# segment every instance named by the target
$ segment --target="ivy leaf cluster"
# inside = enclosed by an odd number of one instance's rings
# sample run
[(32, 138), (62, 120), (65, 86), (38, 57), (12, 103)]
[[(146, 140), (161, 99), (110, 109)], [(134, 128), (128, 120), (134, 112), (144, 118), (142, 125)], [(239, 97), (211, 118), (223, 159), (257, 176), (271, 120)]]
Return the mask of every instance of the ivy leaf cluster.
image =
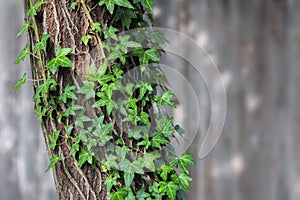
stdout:
[[(84, 75), (84, 80), (77, 85), (70, 83), (65, 83), (63, 87), (57, 83), (56, 78), (60, 67), (72, 69), (76, 52), (71, 48), (58, 46), (53, 57), (47, 62), (44, 57), (49, 43), (53, 36), (47, 33), (37, 37), (37, 42), (30, 47), (26, 45), (14, 63), (19, 64), (28, 55), (37, 60), (41, 68), (41, 75), (34, 80), (36, 84), (34, 97), (35, 105), (34, 111), (40, 123), (44, 123), (45, 119), (50, 120), (58, 125), (58, 129), (49, 133), (48, 138), (51, 155), (50, 163), (46, 171), (48, 171), (59, 162), (65, 160), (64, 156), (58, 154), (58, 147), (63, 144), (70, 146), (69, 155), (77, 161), (79, 169), (86, 165), (99, 168), (105, 176), (104, 184), (111, 200), (152, 199), (166, 199), (175, 200), (180, 190), (189, 191), (191, 179), (189, 172), (189, 166), (195, 164), (191, 154), (185, 153), (178, 157), (171, 151), (170, 140), (176, 132), (184, 135), (184, 131), (179, 125), (175, 125), (172, 117), (161, 114), (164, 106), (176, 107), (174, 101), (175, 95), (166, 89), (165, 84), (166, 80), (155, 64), (160, 62), (160, 56), (162, 52), (160, 46), (168, 41), (160, 31), (150, 31), (145, 33), (137, 32), (133, 36), (127, 35), (119, 35), (118, 32), (132, 28), (148, 26), (148, 21), (144, 19), (145, 14), (151, 20), (152, 16), (153, 0), (101, 0), (96, 6), (106, 9), (113, 20), (107, 23), (90, 21), (88, 34), (81, 37), (81, 41), (85, 46), (89, 46), (93, 35), (97, 36), (99, 40), (108, 40), (103, 45), (106, 56), (99, 66), (89, 66), (90, 72)], [(41, 1), (30, 7), (26, 16), (32, 19), (24, 24), (16, 36), (20, 36), (31, 28), (38, 34), (39, 30), (35, 18), (45, 3)], [(125, 74), (129, 69), (142, 65), (139, 76), (146, 75), (146, 78), (133, 83), (122, 83)], [(26, 72), (13, 88), (17, 90), (27, 81)], [(83, 2), (79, 1), (70, 3), (70, 10), (80, 9)], [(142, 181), (147, 187), (139, 188), (135, 181)], [(95, 115), (90, 116), (87, 111), (87, 106), (95, 111)], [(157, 78), (156, 83), (149, 83), (148, 79), (153, 76)], [(84, 97), (85, 103), (77, 102), (78, 97)], [(100, 149), (104, 156), (99, 158), (96, 153)], [(162, 90), (161, 95), (157, 92), (160, 85)], [(152, 105), (157, 105), (157, 112), (153, 109)], [(93, 12), (93, 7), (87, 12)]]

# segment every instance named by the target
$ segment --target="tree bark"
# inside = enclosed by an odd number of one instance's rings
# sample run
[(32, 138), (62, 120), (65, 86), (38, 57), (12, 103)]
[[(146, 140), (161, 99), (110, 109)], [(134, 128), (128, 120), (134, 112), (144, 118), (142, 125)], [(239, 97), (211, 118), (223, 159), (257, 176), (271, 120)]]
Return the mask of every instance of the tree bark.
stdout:
[[(59, 46), (66, 48), (74, 48), (72, 60), (74, 64), (74, 69), (60, 69), (53, 78), (58, 84), (59, 91), (63, 91), (63, 88), (67, 85), (78, 85), (77, 81), (75, 77), (80, 77), (83, 81), (84, 74), (90, 70), (88, 68), (94, 57), (91, 52), (95, 52), (95, 48), (99, 48), (97, 42), (86, 47), (80, 39), (88, 33), (90, 16), (87, 16), (82, 5), (78, 5), (76, 10), (71, 10), (71, 1), (61, 0), (44, 0), (44, 4), (42, 8), (38, 10), (38, 14), (35, 18), (38, 28), (38, 33), (33, 28), (29, 28), (29, 36), (28, 40), (31, 51), (34, 45), (43, 34), (51, 34), (51, 37), (48, 41), (46, 51), (42, 54), (44, 65), (53, 58), (55, 57), (55, 49)], [(53, 174), (59, 199), (87, 199), (91, 200), (102, 199), (108, 199), (106, 189), (102, 184), (105, 179), (98, 168), (94, 168), (89, 165), (85, 165), (80, 169), (76, 160), (69, 154), (70, 146), (62, 141), (58, 141), (63, 145), (59, 145), (53, 152), (49, 146), (49, 135), (57, 130), (61, 130), (61, 135), (66, 135), (65, 132), (53, 115), (54, 120), (44, 117), (41, 126), (42, 126), (43, 134), (50, 158), (54, 153), (62, 155), (64, 158), (57, 163), (53, 169)], [(31, 68), (33, 80), (41, 80), (43, 76), (41, 66), (37, 58), (30, 56)], [(103, 10), (98, 5), (92, 13), (98, 13), (91, 17), (97, 21), (103, 20), (105, 10)], [(31, 5), (35, 5), (36, 1), (30, 2), (32, 0), (25, 0), (25, 14)], [(35, 91), (41, 82), (35, 81), (33, 85)], [(30, 24), (33, 24), (32, 19), (28, 17)], [(94, 4), (90, 0), (89, 4)], [(96, 37), (92, 39), (96, 42)], [(71, 118), (66, 121), (74, 120)]]

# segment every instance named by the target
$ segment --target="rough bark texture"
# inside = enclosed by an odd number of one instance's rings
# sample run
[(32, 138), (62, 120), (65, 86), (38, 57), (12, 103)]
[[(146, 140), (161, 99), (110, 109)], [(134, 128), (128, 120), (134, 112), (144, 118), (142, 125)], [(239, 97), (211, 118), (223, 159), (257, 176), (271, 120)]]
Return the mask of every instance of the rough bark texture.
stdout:
[[(73, 48), (73, 57), (74, 69), (60, 69), (53, 78), (59, 85), (59, 92), (62, 92), (65, 85), (73, 85), (78, 86), (81, 78), (87, 72), (92, 60), (101, 62), (101, 58), (95, 58), (90, 52), (100, 52), (94, 50), (97, 48), (97, 42), (88, 46), (84, 46), (81, 40), (82, 36), (86, 35), (90, 24), (90, 17), (84, 11), (85, 7), (79, 5), (76, 11), (71, 10), (71, 2), (64, 0), (44, 0), (44, 4), (43, 8), (39, 10), (36, 19), (39, 31), (39, 38), (44, 34), (51, 34), (51, 38), (48, 40), (46, 53), (42, 54), (45, 64), (50, 60), (55, 57), (55, 49), (59, 46), (66, 48)], [(102, 177), (101, 173), (98, 169), (85, 165), (80, 169), (77, 162), (69, 153), (70, 146), (67, 144), (60, 145), (53, 153), (49, 147), (49, 135), (58, 130), (62, 130), (62, 135), (66, 134), (55, 120), (51, 120), (48, 118), (44, 118), (42, 124), (43, 135), (45, 139), (46, 145), (50, 156), (54, 153), (63, 155), (64, 159), (58, 162), (53, 169), (53, 173), (58, 194), (60, 199), (87, 199), (91, 200), (102, 199), (107, 199), (107, 195), (102, 180), (106, 177)], [(31, 62), (32, 76), (34, 80), (41, 80), (43, 76), (39, 60), (31, 56)], [(35, 30), (31, 28), (29, 31), (29, 41), (31, 50), (37, 41), (37, 36)], [(105, 12), (98, 7), (93, 12), (98, 14), (94, 16), (95, 21), (101, 21)], [(25, 9), (28, 10), (30, 4), (30, 0), (25, 0)], [(35, 91), (40, 82), (34, 82)], [(64, 105), (60, 105), (60, 110), (65, 110)], [(66, 123), (70, 123), (73, 119), (69, 118)], [(100, 53), (95, 56), (101, 56)], [(54, 118), (56, 117), (54, 112)]]

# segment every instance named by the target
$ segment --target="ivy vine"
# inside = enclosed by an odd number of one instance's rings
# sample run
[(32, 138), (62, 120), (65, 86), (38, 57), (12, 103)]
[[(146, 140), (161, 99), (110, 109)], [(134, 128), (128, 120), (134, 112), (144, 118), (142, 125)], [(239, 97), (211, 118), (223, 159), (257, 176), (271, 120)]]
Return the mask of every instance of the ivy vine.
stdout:
[[(56, 50), (55, 57), (46, 63), (42, 55), (46, 53), (47, 43), (51, 35), (47, 34), (40, 36), (36, 20), (38, 10), (43, 9), (44, 2), (40, 1), (33, 5), (32, 0), (30, 0), (30, 8), (26, 14), (31, 20), (25, 22), (17, 36), (23, 35), (30, 27), (36, 32), (37, 42), (31, 51), (27, 44), (23, 49), (14, 63), (19, 64), (29, 55), (39, 60), (43, 76), (41, 80), (31, 80), (40, 82), (34, 96), (35, 107), (34, 112), (41, 124), (45, 118), (58, 121), (62, 128), (53, 132), (49, 137), (49, 145), (53, 153), (47, 171), (65, 157), (54, 150), (64, 143), (70, 145), (70, 155), (76, 159), (80, 168), (84, 165), (90, 165), (101, 168), (102, 173), (106, 174), (104, 182), (108, 193), (111, 200), (131, 199), (165, 199), (165, 197), (174, 200), (180, 191), (190, 191), (190, 183), (192, 179), (189, 174), (188, 168), (194, 161), (191, 154), (185, 153), (178, 157), (169, 147), (170, 140), (176, 132), (183, 135), (184, 131), (178, 125), (174, 125), (173, 118), (158, 112), (150, 115), (151, 106), (156, 105), (160, 111), (164, 106), (176, 107), (173, 99), (174, 95), (165, 88), (162, 82), (152, 83), (144, 79), (138, 80), (136, 84), (129, 82), (122, 84), (122, 79), (128, 70), (126, 66), (130, 60), (134, 60), (136, 66), (141, 65), (141, 73), (147, 74), (148, 67), (157, 77), (161, 76), (158, 68), (154, 63), (159, 63), (162, 50), (159, 45), (167, 42), (162, 33), (156, 31), (148, 34), (141, 33), (136, 36), (117, 34), (132, 28), (147, 27), (153, 19), (152, 14), (153, 4), (152, 0), (101, 0), (95, 6), (105, 7), (109, 14), (115, 16), (114, 20), (122, 25), (122, 27), (116, 27), (112, 25), (104, 26), (99, 22), (92, 22), (87, 6), (83, 0), (78, 0), (70, 3), (70, 9), (75, 11), (80, 4), (90, 20), (90, 32), (86, 35), (82, 36), (81, 40), (86, 47), (91, 41), (92, 35), (96, 35), (98, 41), (102, 46), (106, 56), (105, 61), (99, 66), (91, 66), (89, 73), (85, 75), (85, 79), (79, 89), (72, 85), (66, 85), (62, 91), (58, 92), (60, 88), (54, 77), (60, 67), (73, 69), (72, 55), (73, 49), (59, 46)], [(91, 107), (97, 110), (97, 117), (89, 116), (84, 105), (79, 102), (78, 97), (93, 102)], [(151, 185), (146, 189), (132, 184), (136, 178), (142, 178)], [(28, 80), (26, 72), (13, 88), (17, 91)], [(122, 135), (122, 126), (127, 127), (127, 135)], [(75, 123), (67, 123), (66, 118), (73, 117)], [(121, 125), (116, 123), (116, 116), (121, 117)], [(159, 86), (163, 89), (162, 93), (157, 92)], [(98, 151), (102, 152), (102, 157), (97, 155)], [(119, 94), (117, 99), (113, 94)], [(65, 109), (60, 109), (62, 104)], [(101, 43), (105, 40), (110, 42)]]

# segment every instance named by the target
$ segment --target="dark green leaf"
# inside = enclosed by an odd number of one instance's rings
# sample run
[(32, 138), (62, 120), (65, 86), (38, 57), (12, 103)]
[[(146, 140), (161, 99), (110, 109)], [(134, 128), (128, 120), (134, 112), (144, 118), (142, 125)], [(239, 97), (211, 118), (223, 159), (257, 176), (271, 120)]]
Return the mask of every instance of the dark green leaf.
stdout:
[(130, 23), (131, 25), (132, 19), (138, 18), (137, 17), (137, 16), (133, 10), (132, 9), (128, 9), (122, 10), (124, 9), (119, 9), (116, 13), (116, 21), (117, 21), (121, 20), (122, 24), (128, 29), (130, 28)]

